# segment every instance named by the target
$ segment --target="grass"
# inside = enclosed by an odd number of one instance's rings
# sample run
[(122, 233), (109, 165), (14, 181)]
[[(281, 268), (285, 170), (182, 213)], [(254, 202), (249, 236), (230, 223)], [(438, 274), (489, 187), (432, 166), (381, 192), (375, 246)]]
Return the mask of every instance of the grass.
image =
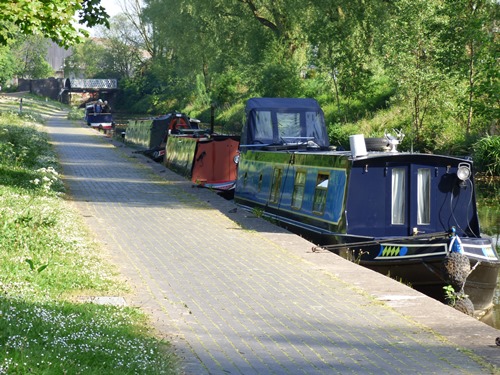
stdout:
[(156, 338), (146, 315), (136, 308), (97, 304), (88, 302), (91, 296), (123, 296), (130, 291), (112, 266), (106, 262), (98, 245), (92, 241), (78, 215), (64, 199), (64, 186), (60, 179), (57, 159), (40, 124), (44, 116), (61, 108), (59, 104), (40, 102), (35, 98), (23, 100), (23, 114), (11, 108), (19, 103), (10, 99), (0, 98), (0, 349), (0, 374), (178, 374), (178, 364), (168, 342)]

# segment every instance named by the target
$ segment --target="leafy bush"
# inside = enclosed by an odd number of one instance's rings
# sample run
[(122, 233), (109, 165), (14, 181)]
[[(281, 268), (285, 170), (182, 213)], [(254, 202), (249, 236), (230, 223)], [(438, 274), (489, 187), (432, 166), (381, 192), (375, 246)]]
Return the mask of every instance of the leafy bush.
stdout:
[(331, 146), (335, 146), (339, 149), (350, 149), (350, 145), (349, 136), (356, 134), (360, 134), (358, 127), (354, 124), (344, 124), (346, 125), (338, 124), (334, 124), (328, 128), (328, 132)]
[(500, 136), (488, 136), (477, 141), (473, 146), (474, 154), (474, 159), (476, 166), (477, 171), (483, 172), (487, 175), (492, 176), (500, 176)]
[(83, 119), (85, 115), (85, 111), (83, 108), (73, 107), (72, 107), (68, 113), (67, 118), (70, 120), (81, 120)]
[(26, 125), (22, 126), (18, 125), (7, 125), (10, 123), (23, 120), (22, 116), (10, 113), (2, 113), (0, 116), (0, 164), (7, 165), (13, 167), (25, 167), (29, 168), (46, 166), (39, 164), (39, 155), (47, 154), (50, 149), (50, 145), (47, 140), (47, 135), (37, 130), (35, 126)]
[(243, 102), (242, 102), (237, 105), (232, 106), (222, 112), (217, 118), (216, 123), (222, 125), (222, 132), (227, 133), (236, 134), (240, 134), (242, 129), (243, 123), (245, 120), (245, 106)]

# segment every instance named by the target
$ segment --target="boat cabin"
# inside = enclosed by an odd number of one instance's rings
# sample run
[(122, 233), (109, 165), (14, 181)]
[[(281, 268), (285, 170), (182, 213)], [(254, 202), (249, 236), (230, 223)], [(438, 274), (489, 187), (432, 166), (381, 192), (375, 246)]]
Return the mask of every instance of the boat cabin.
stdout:
[(261, 210), (264, 216), (317, 244), (375, 270), (396, 277), (433, 296), (443, 295), (443, 287), (447, 282), (442, 275), (443, 261), (453, 252), (465, 254), (476, 271), (469, 276), (465, 289), (476, 307), (481, 309), (492, 301), (500, 263), (490, 238), (481, 235), (476, 206), (472, 159), (449, 156), (399, 152), (396, 147), (400, 139), (387, 135), (383, 147), (377, 146), (374, 152), (361, 134), (351, 136), (351, 151), (338, 151), (330, 147), (322, 110), (314, 99), (253, 98), (247, 102), (247, 119), (241, 140), (237, 180), (234, 195), (235, 202), (249, 210)]

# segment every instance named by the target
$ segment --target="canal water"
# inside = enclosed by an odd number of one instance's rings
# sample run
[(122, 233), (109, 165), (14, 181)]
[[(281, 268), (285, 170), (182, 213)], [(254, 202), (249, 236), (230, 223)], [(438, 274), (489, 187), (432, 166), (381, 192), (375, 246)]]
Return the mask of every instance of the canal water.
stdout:
[[(476, 181), (477, 192), (476, 193), (479, 216), (482, 232), (492, 237), (496, 245), (497, 252), (500, 253), (500, 178), (493, 181)], [(500, 275), (495, 293), (494, 304), (494, 309), (481, 320), (486, 323), (500, 330)]]

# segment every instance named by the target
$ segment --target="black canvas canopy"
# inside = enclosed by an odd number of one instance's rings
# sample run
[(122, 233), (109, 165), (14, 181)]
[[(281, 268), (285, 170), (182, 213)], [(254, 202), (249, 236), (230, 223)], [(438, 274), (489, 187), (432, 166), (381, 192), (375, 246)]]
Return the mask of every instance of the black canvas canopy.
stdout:
[(241, 139), (241, 146), (260, 145), (283, 145), (313, 142), (319, 147), (324, 148), (329, 146), (329, 141), (326, 129), (323, 111), (315, 99), (305, 98), (252, 98), (247, 101), (246, 108), (246, 121)]

